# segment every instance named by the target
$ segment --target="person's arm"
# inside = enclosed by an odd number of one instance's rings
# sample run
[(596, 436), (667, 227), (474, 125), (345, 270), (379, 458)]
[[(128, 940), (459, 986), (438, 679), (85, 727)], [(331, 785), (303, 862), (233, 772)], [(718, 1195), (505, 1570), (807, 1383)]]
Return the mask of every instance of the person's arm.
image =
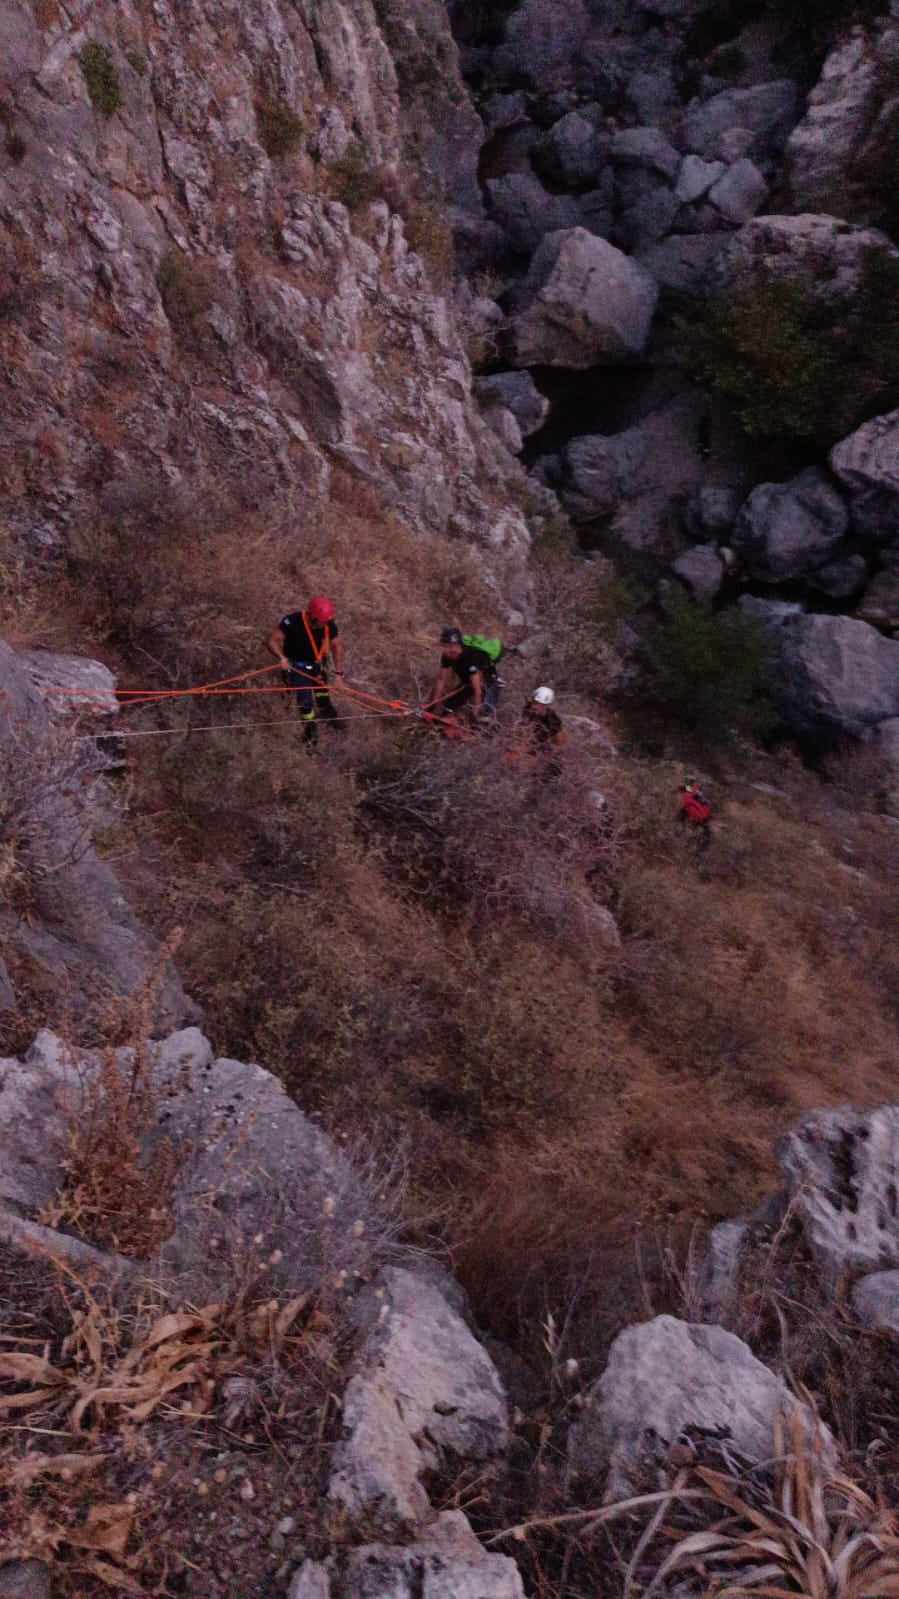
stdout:
[(567, 736), (563, 728), (559, 728), (553, 736), (551, 742), (556, 749), (564, 747), (567, 742)]
[(332, 653), (335, 672), (337, 676), (343, 676), (344, 672), (344, 647), (342, 637), (338, 635), (332, 639)]
[(284, 653), (285, 634), (279, 625), (272, 632), (266, 641), (267, 648), (280, 664), (284, 670), (289, 670), (290, 664)]
[(435, 680), (430, 697), (423, 708), (439, 711), (443, 708), (443, 702), (449, 690), (449, 671), (441, 666)]

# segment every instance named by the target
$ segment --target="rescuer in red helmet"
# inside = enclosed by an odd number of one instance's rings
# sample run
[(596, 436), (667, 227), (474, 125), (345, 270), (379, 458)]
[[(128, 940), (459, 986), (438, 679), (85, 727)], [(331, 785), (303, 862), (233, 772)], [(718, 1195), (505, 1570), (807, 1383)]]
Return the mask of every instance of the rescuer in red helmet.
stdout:
[(343, 678), (344, 655), (333, 603), (327, 596), (316, 595), (310, 599), (305, 609), (286, 613), (267, 640), (267, 647), (281, 664), (285, 683), (296, 690), (297, 709), (304, 726), (304, 743), (311, 747), (317, 743), (319, 718), (329, 722), (338, 730), (343, 728), (327, 689), (329, 656), (332, 660), (336, 679)]

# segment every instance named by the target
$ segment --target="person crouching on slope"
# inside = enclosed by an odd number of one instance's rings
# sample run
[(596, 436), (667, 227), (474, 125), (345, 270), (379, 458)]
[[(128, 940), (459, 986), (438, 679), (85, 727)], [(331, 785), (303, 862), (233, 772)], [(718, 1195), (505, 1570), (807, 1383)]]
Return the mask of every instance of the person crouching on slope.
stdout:
[(547, 775), (558, 776), (561, 770), (558, 753), (567, 741), (561, 718), (553, 708), (555, 699), (554, 691), (545, 685), (537, 688), (526, 702), (515, 729), (509, 755), (511, 760), (522, 760), (529, 765), (540, 764)]
[(330, 722), (335, 730), (343, 730), (335, 707), (327, 690), (329, 655), (333, 660), (335, 678), (342, 679), (344, 661), (343, 646), (332, 601), (324, 596), (314, 596), (305, 609), (286, 613), (266, 641), (268, 648), (283, 667), (285, 685), (296, 689), (297, 711), (304, 724), (304, 745), (313, 746), (318, 742), (318, 719)]
[(697, 780), (688, 777), (679, 791), (680, 799), (679, 822), (688, 828), (701, 850), (706, 849), (711, 841), (711, 828), (712, 806), (703, 793)]
[(486, 652), (465, 643), (461, 631), (454, 627), (444, 627), (440, 638), (441, 650), (440, 665), (427, 708), (439, 716), (454, 715), (463, 711), (474, 720), (495, 715), (499, 697), (499, 685), (494, 663)]

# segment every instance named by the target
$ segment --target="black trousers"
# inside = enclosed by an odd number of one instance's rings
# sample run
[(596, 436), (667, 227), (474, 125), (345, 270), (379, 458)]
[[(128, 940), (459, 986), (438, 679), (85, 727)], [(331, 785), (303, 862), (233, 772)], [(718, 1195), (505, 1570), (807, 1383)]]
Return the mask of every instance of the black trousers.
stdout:
[(304, 744), (317, 743), (319, 719), (333, 724), (335, 731), (343, 731), (343, 724), (339, 719), (339, 714), (330, 697), (325, 676), (311, 668), (301, 666), (284, 674), (285, 683), (296, 690), (297, 712), (304, 724)]

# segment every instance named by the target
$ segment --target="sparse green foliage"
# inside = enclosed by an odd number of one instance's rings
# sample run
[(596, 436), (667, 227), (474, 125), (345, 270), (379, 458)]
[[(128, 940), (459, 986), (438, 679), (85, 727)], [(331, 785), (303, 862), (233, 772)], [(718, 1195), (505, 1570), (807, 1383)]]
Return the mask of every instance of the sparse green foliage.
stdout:
[(106, 45), (94, 40), (85, 43), (79, 54), (79, 61), (91, 102), (95, 110), (105, 117), (111, 117), (119, 108), (122, 102), (120, 82), (111, 51)]
[(871, 249), (865, 258), (857, 292), (839, 304), (821, 299), (811, 283), (800, 280), (756, 278), (704, 307), (701, 317), (680, 324), (680, 348), (684, 365), (732, 400), (745, 431), (752, 436), (812, 439), (825, 448), (877, 411), (890, 409), (899, 399), (899, 258), (884, 249)]
[(300, 145), (304, 131), (303, 121), (283, 100), (264, 97), (256, 102), (257, 125), (261, 144), (271, 159), (278, 159), (293, 153)]
[(142, 77), (146, 76), (148, 64), (146, 57), (142, 52), (135, 48), (129, 48), (124, 52), (126, 60), (137, 76)]
[(684, 364), (733, 401), (743, 427), (749, 435), (807, 437), (816, 435), (836, 377), (833, 356), (822, 338), (821, 315), (810, 288), (796, 281), (759, 280), (704, 307), (702, 315), (690, 324), (681, 323), (681, 353)]
[(669, 598), (665, 616), (644, 635), (643, 663), (635, 693), (637, 699), (661, 711), (668, 722), (714, 746), (737, 736), (759, 735), (773, 726), (774, 714), (766, 687), (770, 650), (766, 634), (756, 622), (734, 609), (716, 612), (678, 593)]

